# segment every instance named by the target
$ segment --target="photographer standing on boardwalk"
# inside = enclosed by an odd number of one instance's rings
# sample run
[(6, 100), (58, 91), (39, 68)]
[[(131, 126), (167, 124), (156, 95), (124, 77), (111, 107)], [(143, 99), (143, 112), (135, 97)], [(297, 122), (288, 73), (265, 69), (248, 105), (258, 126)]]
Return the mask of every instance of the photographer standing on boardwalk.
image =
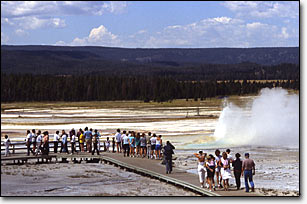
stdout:
[(176, 148), (168, 141), (167, 140), (166, 145), (163, 149), (164, 149), (164, 154), (166, 169), (166, 174), (170, 174), (172, 171), (172, 154), (174, 154), (173, 148), (174, 149)]

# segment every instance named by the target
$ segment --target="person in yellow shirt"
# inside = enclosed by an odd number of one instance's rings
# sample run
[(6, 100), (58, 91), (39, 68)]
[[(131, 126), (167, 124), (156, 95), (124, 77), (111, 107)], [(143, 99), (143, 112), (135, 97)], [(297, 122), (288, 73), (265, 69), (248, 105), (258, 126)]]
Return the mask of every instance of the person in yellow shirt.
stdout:
[(79, 138), (80, 148), (81, 152), (84, 152), (84, 147), (85, 137), (84, 132), (85, 131), (81, 130), (80, 139)]

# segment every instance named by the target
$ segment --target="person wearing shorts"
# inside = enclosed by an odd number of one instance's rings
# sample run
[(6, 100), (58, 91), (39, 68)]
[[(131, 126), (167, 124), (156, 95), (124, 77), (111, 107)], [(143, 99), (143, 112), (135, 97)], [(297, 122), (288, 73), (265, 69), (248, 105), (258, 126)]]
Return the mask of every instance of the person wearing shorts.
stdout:
[(161, 135), (159, 135), (156, 140), (156, 145), (155, 149), (156, 151), (156, 159), (162, 159), (161, 156), (162, 142)]
[(154, 156), (154, 152), (156, 147), (156, 134), (153, 134), (153, 136), (154, 137), (150, 138), (151, 150), (151, 157), (149, 158), (153, 159), (154, 158), (153, 154)]

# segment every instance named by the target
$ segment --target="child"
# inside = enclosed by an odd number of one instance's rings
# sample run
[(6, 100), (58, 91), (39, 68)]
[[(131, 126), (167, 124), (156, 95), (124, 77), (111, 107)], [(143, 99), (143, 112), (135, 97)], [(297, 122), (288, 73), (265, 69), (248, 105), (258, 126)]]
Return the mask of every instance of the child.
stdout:
[(110, 145), (110, 141), (108, 136), (107, 138), (106, 145), (106, 151), (109, 152), (110, 152), (109, 149)]
[(10, 139), (9, 141), (8, 135), (5, 135), (5, 141), (4, 139), (5, 149), (5, 156), (6, 158), (9, 154), (10, 156), (9, 147), (11, 144)]

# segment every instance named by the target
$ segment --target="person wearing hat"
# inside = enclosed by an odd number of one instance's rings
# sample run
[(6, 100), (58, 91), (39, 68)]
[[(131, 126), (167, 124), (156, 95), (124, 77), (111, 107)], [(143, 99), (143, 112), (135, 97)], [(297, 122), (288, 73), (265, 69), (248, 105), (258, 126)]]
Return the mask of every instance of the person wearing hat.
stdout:
[(203, 151), (199, 151), (199, 153), (194, 153), (194, 154), (198, 159), (198, 171), (200, 183), (202, 188), (204, 188), (204, 183), (205, 179), (206, 169), (204, 165), (205, 165), (205, 159), (207, 155), (206, 153), (203, 153)]
[(248, 191), (249, 193), (249, 184), (251, 185), (251, 189), (253, 193), (254, 192), (254, 188), (253, 175), (255, 175), (255, 164), (253, 160), (249, 158), (249, 153), (245, 153), (245, 160), (243, 161), (242, 168), (242, 177), (244, 172), (245, 188), (247, 193)]
[(240, 179), (242, 171), (242, 160), (240, 159), (241, 155), (238, 153), (235, 154), (236, 159), (233, 161), (232, 165), (234, 169), (234, 173), (236, 184), (237, 190), (239, 190), (241, 186), (241, 182)]

